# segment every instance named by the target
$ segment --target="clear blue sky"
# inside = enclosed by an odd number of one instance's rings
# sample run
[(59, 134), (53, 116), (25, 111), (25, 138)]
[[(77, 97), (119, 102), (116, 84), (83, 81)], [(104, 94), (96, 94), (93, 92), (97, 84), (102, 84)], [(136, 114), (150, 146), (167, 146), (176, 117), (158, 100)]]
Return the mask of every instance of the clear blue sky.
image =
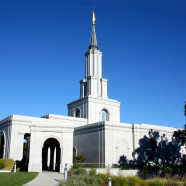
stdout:
[[(184, 114), (184, 103), (186, 100), (186, 1), (172, 0), (153, 0), (143, 1), (139, 0), (107, 1), (98, 1), (94, 1), (96, 17), (96, 31), (99, 49), (103, 52), (103, 77), (109, 79), (108, 84), (108, 94), (109, 98), (121, 101), (121, 122), (130, 123), (144, 123), (148, 124), (169, 126), (182, 128), (186, 121)], [(85, 70), (85, 59), (84, 54), (88, 49), (91, 32), (91, 17), (93, 1), (66, 1), (44, 0), (38, 1), (34, 0), (24, 1), (8, 0), (4, 1), (0, 0), (0, 120), (12, 114), (25, 115), (39, 117), (49, 113), (54, 114), (67, 115), (67, 104), (72, 101), (78, 99), (80, 94), (79, 81), (84, 78)]]

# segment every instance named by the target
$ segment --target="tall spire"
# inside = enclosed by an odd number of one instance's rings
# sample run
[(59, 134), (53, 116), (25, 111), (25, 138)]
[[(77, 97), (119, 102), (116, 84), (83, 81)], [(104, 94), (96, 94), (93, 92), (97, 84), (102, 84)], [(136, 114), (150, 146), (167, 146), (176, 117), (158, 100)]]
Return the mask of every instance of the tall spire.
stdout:
[(92, 29), (91, 38), (90, 42), (89, 49), (93, 48), (97, 48), (98, 49), (96, 36), (95, 27), (95, 19), (96, 21), (95, 16), (94, 10), (93, 8), (92, 17)]

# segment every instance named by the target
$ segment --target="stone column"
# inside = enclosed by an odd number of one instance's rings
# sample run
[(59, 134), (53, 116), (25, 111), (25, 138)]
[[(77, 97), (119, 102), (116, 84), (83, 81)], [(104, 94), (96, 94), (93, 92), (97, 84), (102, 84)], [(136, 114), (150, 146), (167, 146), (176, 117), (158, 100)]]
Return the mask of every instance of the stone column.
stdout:
[(54, 147), (51, 147), (50, 160), (50, 170), (53, 170), (54, 156)]
[(50, 147), (48, 147), (47, 154), (47, 167), (49, 171), (50, 165), (50, 157), (51, 151)]
[(53, 170), (56, 170), (56, 146), (54, 149), (54, 153), (53, 164)]

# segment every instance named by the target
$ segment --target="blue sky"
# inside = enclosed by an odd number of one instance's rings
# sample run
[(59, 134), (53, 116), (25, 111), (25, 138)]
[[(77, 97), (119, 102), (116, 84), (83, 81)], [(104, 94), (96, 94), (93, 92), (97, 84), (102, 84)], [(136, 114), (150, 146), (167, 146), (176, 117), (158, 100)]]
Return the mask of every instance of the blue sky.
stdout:
[[(103, 77), (109, 79), (108, 84), (108, 94), (109, 98), (121, 101), (121, 122), (130, 123), (142, 123), (184, 128), (182, 127), (186, 122), (183, 111), (186, 98), (186, 7), (186, 1), (172, 0), (143, 1), (139, 0), (115, 1), (95, 1), (94, 2), (96, 17), (96, 31), (99, 49), (103, 52)], [(0, 120), (12, 114), (25, 115), (39, 117), (49, 113), (54, 114), (67, 115), (67, 104), (72, 101), (78, 99), (80, 94), (79, 81), (84, 78), (85, 70), (85, 59), (84, 54), (88, 49), (91, 32), (91, 17), (93, 1), (64, 1), (46, 0), (38, 1), (34, 0), (24, 1), (9, 0), (5, 1), (0, 0)]]

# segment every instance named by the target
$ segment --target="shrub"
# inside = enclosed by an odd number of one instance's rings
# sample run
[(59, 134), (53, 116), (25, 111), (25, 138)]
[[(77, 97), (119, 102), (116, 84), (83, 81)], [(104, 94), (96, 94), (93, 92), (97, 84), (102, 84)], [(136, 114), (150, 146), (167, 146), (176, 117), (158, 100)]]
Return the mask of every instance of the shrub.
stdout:
[(108, 177), (111, 177), (112, 181), (112, 186), (177, 186), (186, 185), (184, 181), (185, 179), (183, 176), (182, 181), (180, 181), (174, 180), (174, 177), (165, 178), (163, 179), (158, 177), (151, 179), (144, 180), (140, 178), (137, 176), (131, 176), (125, 177), (121, 175), (117, 176), (109, 175), (111, 174), (107, 173), (105, 174), (92, 175), (88, 174), (82, 174), (76, 175), (78, 174), (72, 174), (68, 179), (68, 181), (64, 182), (61, 183), (61, 186), (77, 186), (75, 185), (82, 186), (88, 186), (86, 185), (96, 186), (107, 185), (108, 181)]
[(95, 176), (96, 174), (96, 169), (95, 168), (91, 168), (89, 172), (90, 177), (91, 176)]
[(77, 154), (79, 155), (73, 154), (73, 163), (80, 164), (78, 163), (82, 163), (87, 159), (85, 155), (84, 154), (84, 153), (80, 154)]
[(162, 186), (166, 185), (164, 180), (155, 178), (156, 179), (152, 179), (146, 180), (146, 181), (148, 185), (149, 186)]
[(137, 176), (129, 176), (128, 178), (127, 176), (127, 181), (128, 185), (145, 185), (144, 181)]
[(137, 176), (131, 176), (127, 177), (120, 175), (118, 176), (111, 176), (112, 181), (112, 185), (115, 186), (123, 186), (127, 185), (134, 186), (138, 185), (139, 186), (143, 186), (148, 185), (144, 182), (145, 181), (141, 179)]
[(125, 177), (121, 176), (112, 176), (111, 179), (112, 181), (112, 185), (115, 186), (120, 186), (127, 185), (127, 181)]
[(79, 168), (76, 168), (72, 170), (72, 174), (79, 175), (83, 175), (87, 174), (87, 172), (85, 168), (77, 167)]
[(0, 169), (11, 170), (12, 170), (12, 169), (14, 165), (14, 160), (12, 159), (0, 159)]
[(74, 169), (76, 169), (80, 167), (79, 164), (75, 163), (74, 163), (72, 167)]
[(87, 174), (84, 175), (73, 175), (68, 178), (68, 181), (64, 182), (63, 182), (59, 185), (64, 186), (85, 186), (89, 185), (94, 186), (100, 186), (104, 183), (102, 179), (100, 179), (102, 178), (96, 175), (97, 176), (91, 176)]
[(109, 183), (108, 182), (108, 178), (111, 177), (112, 182), (112, 186), (126, 186), (124, 185), (130, 186), (128, 185), (133, 186), (143, 186), (147, 185), (144, 180), (143, 180), (137, 176), (130, 176), (126, 177), (121, 175), (117, 176), (112, 175), (109, 173), (105, 173), (107, 174), (98, 174), (98, 175), (105, 184)]
[(98, 173), (98, 177), (102, 180), (103, 180), (104, 183), (107, 183), (108, 181), (108, 177), (111, 177), (106, 174), (100, 173)]

